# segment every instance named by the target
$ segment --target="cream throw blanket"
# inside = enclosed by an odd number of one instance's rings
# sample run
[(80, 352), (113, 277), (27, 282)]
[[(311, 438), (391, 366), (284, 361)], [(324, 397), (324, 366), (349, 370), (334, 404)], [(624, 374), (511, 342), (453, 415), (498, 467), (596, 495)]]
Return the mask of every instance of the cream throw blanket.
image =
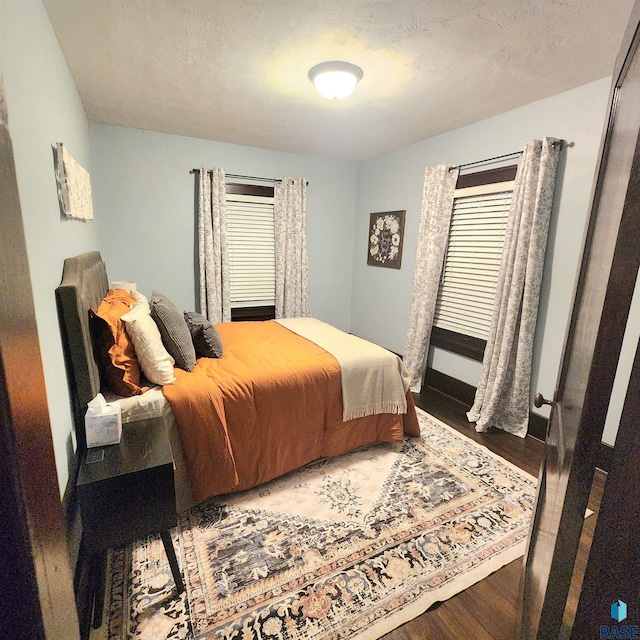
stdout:
[(314, 343), (332, 355), (339, 362), (341, 370), (343, 405), (343, 421), (380, 413), (407, 413), (406, 393), (409, 387), (409, 374), (398, 356), (379, 346), (353, 335), (344, 332), (328, 324), (313, 318), (286, 318), (275, 320), (286, 328)]

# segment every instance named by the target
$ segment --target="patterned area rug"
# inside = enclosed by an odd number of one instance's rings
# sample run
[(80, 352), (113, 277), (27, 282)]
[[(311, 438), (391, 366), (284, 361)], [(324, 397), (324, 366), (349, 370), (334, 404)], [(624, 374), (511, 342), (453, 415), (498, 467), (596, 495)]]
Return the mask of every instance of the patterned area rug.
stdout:
[(287, 639), (314, 640), (322, 638), (373, 640), (425, 611), (434, 603), (455, 595), (524, 553), (535, 493), (535, 479), (422, 411), (418, 410), (422, 437), (408, 439), (403, 445), (381, 444), (308, 466), (253, 490), (209, 501), (184, 514), (174, 537), (185, 571), (187, 593), (176, 599), (173, 582), (160, 539), (150, 538), (112, 553), (104, 624), (91, 638), (108, 640), (160, 638), (210, 640), (217, 638), (245, 640)]

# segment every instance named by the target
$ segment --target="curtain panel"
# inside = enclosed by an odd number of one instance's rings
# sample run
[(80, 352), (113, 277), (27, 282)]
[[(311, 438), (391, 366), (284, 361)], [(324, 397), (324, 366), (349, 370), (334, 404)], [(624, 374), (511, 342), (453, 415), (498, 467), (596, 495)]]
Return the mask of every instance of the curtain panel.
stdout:
[(274, 219), (276, 279), (275, 284), (275, 318), (298, 317), (310, 317), (308, 262), (306, 240), (306, 180), (302, 178), (293, 178), (285, 177), (275, 182), (274, 189)]
[(411, 377), (411, 391), (419, 392), (422, 385), (441, 274), (448, 240), (455, 188), (459, 172), (459, 168), (444, 164), (425, 169), (421, 215), (420, 220), (409, 325), (404, 354), (404, 363)]
[(198, 244), (200, 307), (201, 313), (214, 323), (231, 321), (230, 294), (229, 284), (230, 282), (229, 257), (227, 235), (227, 222), (225, 180), (224, 170), (219, 168), (208, 170), (201, 166), (198, 178)]
[(485, 350), (480, 381), (477, 388), (474, 404), (467, 416), (470, 422), (476, 422), (476, 432), (486, 432), (492, 425), (523, 438), (527, 434), (528, 426), (533, 345), (550, 218), (552, 209), (557, 168), (562, 141), (546, 137), (543, 141), (533, 140), (526, 144), (517, 171), (512, 202), (508, 220), (489, 334)]

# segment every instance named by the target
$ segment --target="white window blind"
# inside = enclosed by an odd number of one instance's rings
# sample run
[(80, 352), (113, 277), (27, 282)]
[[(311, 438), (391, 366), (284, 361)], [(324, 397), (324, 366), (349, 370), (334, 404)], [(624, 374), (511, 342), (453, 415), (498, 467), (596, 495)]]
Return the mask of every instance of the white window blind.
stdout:
[(513, 180), (460, 189), (455, 191), (449, 238), (434, 317), (434, 326), (486, 340), (488, 335), (509, 209), (513, 193)]
[(231, 292), (231, 308), (275, 305), (275, 255), (273, 197), (233, 194), (227, 194), (227, 216), (230, 270)]

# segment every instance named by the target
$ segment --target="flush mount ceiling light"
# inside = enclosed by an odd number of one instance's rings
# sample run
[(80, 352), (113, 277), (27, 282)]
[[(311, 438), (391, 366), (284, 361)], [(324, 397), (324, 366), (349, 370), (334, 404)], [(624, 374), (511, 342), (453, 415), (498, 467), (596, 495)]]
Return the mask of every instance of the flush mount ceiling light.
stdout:
[(308, 75), (310, 80), (314, 83), (319, 93), (324, 97), (331, 100), (339, 100), (344, 98), (351, 94), (359, 80), (364, 76), (361, 68), (353, 64), (341, 61), (329, 61), (318, 64), (311, 68)]

